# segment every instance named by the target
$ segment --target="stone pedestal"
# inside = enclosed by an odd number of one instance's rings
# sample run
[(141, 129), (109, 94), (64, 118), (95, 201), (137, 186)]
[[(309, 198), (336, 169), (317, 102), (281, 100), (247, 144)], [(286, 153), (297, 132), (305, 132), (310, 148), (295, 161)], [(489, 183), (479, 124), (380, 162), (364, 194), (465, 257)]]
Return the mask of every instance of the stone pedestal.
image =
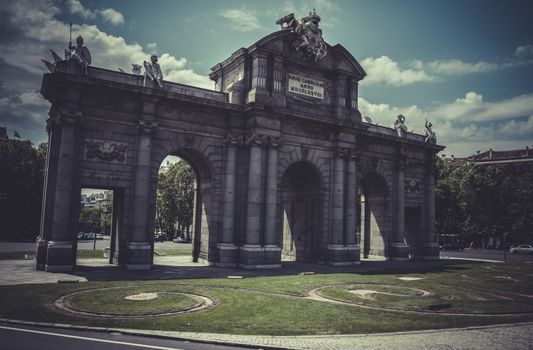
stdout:
[(74, 257), (73, 254), (73, 245), (71, 241), (49, 241), (47, 245), (47, 260), (45, 268), (45, 271), (50, 272), (68, 272), (73, 270)]
[(237, 267), (237, 264), (239, 256), (239, 247), (232, 243), (221, 243), (217, 244), (219, 259), (218, 263), (215, 265), (222, 267)]
[(440, 257), (440, 253), (439, 246), (437, 243), (433, 242), (424, 242), (423, 246), (422, 255), (423, 259), (426, 260), (438, 260)]
[(35, 265), (36, 269), (38, 270), (42, 270), (44, 271), (46, 266), (47, 256), (48, 241), (44, 239), (40, 238), (39, 237), (36, 244)]
[(247, 269), (257, 269), (280, 268), (282, 267), (281, 262), (281, 248), (277, 246), (273, 245), (266, 246), (254, 245), (245, 245), (242, 247), (240, 247), (240, 260), (239, 267)]
[(356, 265), (360, 264), (360, 247), (358, 244), (350, 245), (341, 245), (329, 244), (327, 247), (327, 262), (329, 265), (338, 266)]
[(152, 267), (153, 256), (152, 255), (152, 245), (148, 242), (126, 242), (126, 253), (124, 257), (124, 262), (123, 267), (127, 270), (150, 270)]
[(392, 243), (391, 248), (390, 254), (389, 255), (392, 261), (409, 261), (409, 245), (406, 243)]

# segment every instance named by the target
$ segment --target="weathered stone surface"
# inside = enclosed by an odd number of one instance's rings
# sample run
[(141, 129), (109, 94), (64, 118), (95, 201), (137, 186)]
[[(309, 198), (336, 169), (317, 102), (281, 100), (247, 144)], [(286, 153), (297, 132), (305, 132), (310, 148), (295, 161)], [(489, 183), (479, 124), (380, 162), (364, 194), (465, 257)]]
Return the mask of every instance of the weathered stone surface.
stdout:
[[(435, 155), (442, 147), (424, 140), (424, 136), (408, 133), (400, 138), (394, 129), (363, 123), (357, 105), (358, 83), (366, 74), (355, 58), (340, 45), (327, 46), (327, 55), (316, 62), (304, 60), (292, 49), (290, 31), (282, 30), (265, 37), (250, 47), (236, 51), (231, 57), (213, 67), (211, 77), (216, 83), (217, 92), (164, 81), (162, 88), (143, 83), (141, 76), (88, 67), (87, 74), (81, 76), (78, 68), (66, 62), (59, 62), (54, 73), (44, 74), (41, 92), (52, 104), (49, 122), (50, 146), (41, 229), (36, 258), (38, 269), (59, 270), (72, 268), (75, 235), (79, 211), (72, 209), (82, 187), (114, 189), (117, 246), (112, 261), (127, 269), (146, 269), (151, 267), (155, 210), (157, 172), (162, 160), (170, 154), (185, 158), (195, 169), (197, 180), (194, 213), (194, 241), (193, 258), (213, 265), (264, 268), (280, 267), (282, 260), (301, 260), (340, 265), (359, 263), (359, 253), (384, 255), (392, 259), (406, 260), (410, 257), (438, 258), (434, 243), (434, 179), (431, 171)], [(361, 210), (357, 209), (357, 190), (362, 193)], [(66, 242), (61, 249), (51, 242)]]

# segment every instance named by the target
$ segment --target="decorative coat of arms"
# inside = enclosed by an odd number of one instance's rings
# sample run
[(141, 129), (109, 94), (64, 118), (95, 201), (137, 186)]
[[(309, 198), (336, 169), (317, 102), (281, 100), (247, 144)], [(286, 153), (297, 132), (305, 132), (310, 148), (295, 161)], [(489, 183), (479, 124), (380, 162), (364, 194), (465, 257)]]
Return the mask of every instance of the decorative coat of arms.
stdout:
[(298, 24), (295, 18), (293, 13), (292, 13), (278, 20), (276, 24), (280, 24), (282, 29), (291, 31), (294, 35), (294, 40), (292, 43), (292, 47), (301, 54), (302, 58), (306, 60), (313, 60), (316, 62), (324, 58), (327, 54), (327, 46), (322, 37), (322, 31), (319, 27), (319, 23), (321, 19), (316, 13), (314, 9), (309, 15), (302, 18)]
[(127, 143), (117, 142), (112, 142), (103, 140), (91, 139), (85, 139), (85, 159), (90, 160), (97, 160), (116, 163), (126, 163)]

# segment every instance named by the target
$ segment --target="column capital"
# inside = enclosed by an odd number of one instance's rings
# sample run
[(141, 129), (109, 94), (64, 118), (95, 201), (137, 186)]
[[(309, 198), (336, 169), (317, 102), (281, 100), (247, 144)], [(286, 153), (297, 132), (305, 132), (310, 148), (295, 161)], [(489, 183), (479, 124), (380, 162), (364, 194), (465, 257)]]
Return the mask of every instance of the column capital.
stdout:
[(360, 157), (361, 153), (351, 148), (343, 147), (336, 147), (334, 151), (334, 154), (335, 158), (342, 158), (348, 160), (354, 160), (358, 161)]
[(145, 120), (142, 119), (138, 121), (137, 130), (139, 134), (152, 134), (156, 132), (157, 131), (158, 123), (157, 123), (153, 121)]
[(245, 145), (250, 147), (254, 146), (259, 147), (264, 147), (268, 145), (268, 137), (264, 135), (260, 135), (254, 134), (246, 139), (245, 139), (244, 143)]
[(268, 148), (272, 149), (276, 149), (282, 146), (283, 144), (283, 139), (280, 137), (268, 137)]
[(77, 126), (82, 124), (83, 120), (83, 113), (79, 110), (63, 108), (52, 108), (49, 113), (49, 117), (46, 122), (46, 129), (48, 133), (51, 131), (52, 127), (62, 125), (70, 125)]
[(237, 147), (243, 144), (243, 137), (241, 136), (236, 136), (229, 134), (228, 134), (225, 139), (224, 141), (227, 146)]

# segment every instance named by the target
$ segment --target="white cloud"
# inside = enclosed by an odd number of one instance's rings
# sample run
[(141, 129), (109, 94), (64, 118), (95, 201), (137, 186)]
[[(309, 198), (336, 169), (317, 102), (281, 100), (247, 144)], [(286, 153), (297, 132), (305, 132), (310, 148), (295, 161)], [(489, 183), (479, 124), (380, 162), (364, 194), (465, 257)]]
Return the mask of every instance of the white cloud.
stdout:
[(231, 9), (225, 10), (220, 12), (219, 15), (229, 20), (229, 23), (232, 28), (237, 31), (246, 32), (261, 29), (262, 27), (259, 19), (256, 14), (256, 10), (248, 9), (243, 7), (239, 9)]
[(431, 121), (439, 143), (448, 146), (444, 153), (459, 156), (467, 156), (473, 154), (477, 150), (484, 150), (490, 148), (503, 150), (507, 149), (524, 147), (533, 143), (533, 94), (522, 95), (503, 100), (490, 102), (484, 101), (481, 94), (472, 91), (453, 101), (428, 108), (421, 108), (415, 105), (400, 107), (382, 103), (371, 103), (363, 98), (359, 98), (359, 107), (362, 114), (371, 117), (374, 123), (390, 127), (399, 113), (405, 115), (407, 128), (419, 134), (424, 134), (424, 123), (426, 119)]
[(515, 51), (515, 56), (521, 59), (529, 59), (533, 58), (533, 45), (529, 44), (525, 44), (527, 45), (519, 46)]
[(473, 73), (480, 73), (491, 72), (496, 70), (500, 67), (496, 64), (483, 61), (476, 63), (467, 63), (462, 61), (458, 59), (452, 59), (450, 60), (440, 60), (434, 61), (429, 63), (428, 66), (432, 73), (446, 75), (461, 75)]
[[(0, 93), (0, 113), (3, 125), (31, 138), (35, 141), (41, 141), (47, 139), (44, 125), (50, 103), (40, 96), (39, 91), (27, 90), (40, 87), (42, 76), (46, 69), (39, 59), (51, 60), (49, 48), (55, 50), (61, 57), (69, 39), (68, 24), (56, 19), (60, 11), (56, 2), (46, 1), (11, 0), (2, 2), (2, 7), (12, 20), (5, 24), (7, 30), (17, 33), (18, 36), (9, 41), (0, 41), (0, 51), (6, 63), (4, 67), (0, 67), (4, 72), (15, 71), (17, 78), (7, 82), (0, 82)], [(138, 44), (125, 42), (124, 38), (105, 33), (95, 25), (73, 25), (73, 38), (81, 33), (93, 57), (93, 66), (116, 70), (120, 68), (130, 71), (132, 63), (141, 63), (145, 60), (149, 60), (150, 54)], [(206, 88), (213, 88), (214, 84), (208, 77), (195, 72), (186, 58), (175, 57), (167, 53), (160, 56), (160, 62), (166, 80)], [(73, 2), (76, 7), (78, 2)], [(81, 9), (74, 7), (76, 11)]]
[(66, 5), (67, 8), (71, 14), (79, 15), (81, 17), (86, 20), (93, 20), (99, 15), (103, 21), (115, 25), (119, 25), (124, 23), (124, 18), (123, 14), (116, 10), (111, 8), (107, 8), (98, 10), (91, 10), (87, 8), (82, 4), (80, 0), (67, 0)]
[(423, 69), (411, 68), (403, 68), (396, 62), (387, 56), (383, 56), (376, 58), (370, 57), (364, 59), (361, 63), (367, 74), (366, 78), (363, 80), (363, 84), (384, 83), (390, 85), (399, 86), (406, 85), (418, 82), (426, 82), (433, 81), (435, 78), (427, 74)]
[(34, 121), (44, 121), (46, 114), (42, 113), (43, 109), (47, 109), (49, 106), (49, 102), (42, 97), (38, 91), (25, 91), (20, 93), (16, 93), (10, 96), (0, 98), (0, 114), (4, 115), (8, 113), (13, 117), (25, 119), (29, 118)]
[(148, 43), (146, 46), (149, 50), (153, 51), (157, 51), (158, 50), (158, 46), (157, 43), (153, 42), (152, 43)]
[(67, 0), (66, 4), (71, 14), (76, 14), (80, 16), (85, 19), (94, 19), (96, 16), (96, 12), (90, 10), (86, 8), (81, 4), (80, 0)]
[[(45, 3), (34, 5), (21, 1), (13, 1), (6, 8), (12, 14), (13, 23), (17, 23), (18, 30), (27, 38), (27, 42), (0, 43), (0, 49), (5, 60), (13, 65), (30, 73), (40, 75), (46, 70), (40, 62), (41, 58), (50, 60), (49, 47), (61, 55), (68, 42), (68, 25), (54, 18), (59, 12), (57, 8)], [(75, 25), (73, 27), (73, 37), (81, 34), (93, 57), (93, 65), (100, 67), (116, 70), (120, 67), (129, 70), (131, 63), (141, 63), (149, 58), (150, 53), (143, 50), (141, 46), (135, 43), (128, 43), (122, 37), (111, 35), (101, 30), (95, 25)], [(187, 58), (177, 58), (167, 53), (160, 56), (160, 63), (167, 77), (177, 77), (181, 79), (174, 81), (185, 84), (193, 84), (205, 88), (212, 88), (213, 84), (207, 76), (199, 75), (189, 68)], [(179, 74), (174, 70), (187, 70), (187, 73)], [(24, 55), (19, 54), (24, 51)]]
[(444, 80), (448, 76), (455, 76), (471, 74), (489, 73), (500, 69), (513, 67), (533, 63), (533, 45), (525, 45), (517, 48), (512, 58), (507, 58), (500, 63), (492, 63), (484, 61), (473, 63), (465, 62), (459, 59), (440, 60), (436, 60), (429, 62), (425, 62), (416, 59), (403, 63), (399, 63), (387, 56), (382, 56), (377, 58), (371, 57), (365, 58), (361, 63), (368, 75), (365, 78), (362, 83), (367, 85), (379, 83), (395, 86), (402, 86), (422, 82), (432, 82)]
[(107, 8), (107, 9), (100, 10), (99, 13), (102, 17), (104, 21), (108, 22), (114, 25), (124, 24), (124, 18), (123, 14), (111, 8)]

